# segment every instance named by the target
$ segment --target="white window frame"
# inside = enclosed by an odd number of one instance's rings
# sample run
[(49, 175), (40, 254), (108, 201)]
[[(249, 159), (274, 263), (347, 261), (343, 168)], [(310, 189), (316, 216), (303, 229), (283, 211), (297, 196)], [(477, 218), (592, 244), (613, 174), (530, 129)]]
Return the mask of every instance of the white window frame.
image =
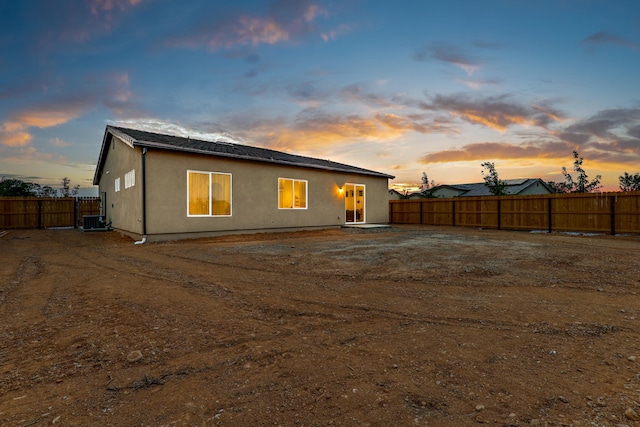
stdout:
[(116, 178), (115, 179), (114, 184), (115, 188), (115, 192), (119, 192), (120, 190), (120, 177)]
[[(186, 179), (187, 190), (186, 207), (187, 217), (231, 217), (233, 213), (233, 179), (231, 173), (207, 171), (193, 170), (187, 170)], [(209, 210), (208, 214), (189, 214), (189, 208), (190, 196), (189, 177), (189, 173), (209, 174), (209, 179), (208, 210)], [(212, 175), (225, 175), (229, 176), (229, 201), (230, 205), (229, 210), (229, 214), (221, 215), (212, 213), (212, 184), (211, 179)]]
[(125, 182), (125, 189), (132, 187), (135, 185), (135, 169), (133, 169), (125, 174), (124, 178)]
[[(308, 210), (308, 199), (309, 187), (308, 180), (296, 179), (283, 177), (279, 177), (278, 180), (278, 202), (277, 200), (279, 210)], [(305, 207), (298, 207), (294, 206), (294, 200), (292, 200), (292, 208), (281, 208), (280, 205), (281, 205), (280, 200), (281, 195), (280, 190), (280, 180), (286, 180), (292, 182), (292, 196), (293, 196), (296, 182), (305, 182)]]

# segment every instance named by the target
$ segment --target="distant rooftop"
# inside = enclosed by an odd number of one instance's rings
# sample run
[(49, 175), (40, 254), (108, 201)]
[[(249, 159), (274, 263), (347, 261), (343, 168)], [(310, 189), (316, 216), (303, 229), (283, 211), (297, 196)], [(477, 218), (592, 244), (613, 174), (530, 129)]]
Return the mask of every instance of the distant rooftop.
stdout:
[[(458, 197), (488, 196), (492, 195), (487, 185), (483, 182), (479, 183), (461, 184), (447, 184), (438, 186), (435, 188), (451, 188), (461, 191)], [(538, 178), (521, 178), (519, 179), (512, 179), (504, 180), (506, 186), (505, 191), (507, 195), (513, 195), (518, 194), (530, 186), (536, 183), (540, 183), (546, 187), (551, 192), (553, 192), (551, 188), (542, 180)]]

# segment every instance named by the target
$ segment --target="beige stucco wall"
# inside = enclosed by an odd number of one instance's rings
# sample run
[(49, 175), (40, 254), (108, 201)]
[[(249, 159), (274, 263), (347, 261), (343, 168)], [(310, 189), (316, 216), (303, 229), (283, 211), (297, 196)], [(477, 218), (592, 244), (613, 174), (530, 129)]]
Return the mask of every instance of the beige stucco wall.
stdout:
[[(345, 224), (345, 201), (338, 189), (346, 183), (365, 184), (365, 214), (367, 223), (388, 223), (388, 180), (384, 178), (282, 165), (152, 149), (148, 149), (146, 156), (146, 184), (147, 214), (146, 233), (149, 237), (149, 241), (191, 237), (231, 232), (255, 232), (282, 229), (306, 229), (310, 228), (340, 226)], [(100, 182), (100, 191), (107, 188), (107, 220), (112, 220), (114, 228), (140, 235), (142, 234), (142, 180), (140, 148), (132, 149), (114, 136), (115, 150), (110, 151), (103, 170), (111, 170), (108, 175), (103, 173)], [(188, 217), (187, 212), (187, 170), (228, 173), (232, 175), (232, 215), (228, 217)], [(307, 209), (283, 210), (278, 208), (278, 178), (289, 178), (307, 181), (308, 200)], [(124, 173), (136, 167), (136, 185), (132, 188), (124, 190)], [(117, 194), (113, 190), (114, 173), (121, 177), (121, 191)]]
[[(106, 191), (105, 221), (111, 223), (114, 228), (128, 231), (137, 234), (142, 234), (142, 187), (141, 148), (132, 148), (114, 136), (109, 147), (99, 184), (100, 195)], [(125, 189), (125, 173), (135, 169), (135, 186)], [(120, 178), (120, 192), (115, 192), (115, 178)]]

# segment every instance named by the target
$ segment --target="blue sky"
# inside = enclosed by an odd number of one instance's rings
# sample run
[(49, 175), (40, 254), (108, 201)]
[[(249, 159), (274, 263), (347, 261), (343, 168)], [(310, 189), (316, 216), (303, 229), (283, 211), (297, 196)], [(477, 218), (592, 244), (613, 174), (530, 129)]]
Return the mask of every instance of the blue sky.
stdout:
[(502, 0), (394, 1), (340, 0), (220, 1), (198, 0), (30, 0), (0, 2), (0, 176), (56, 186), (67, 176), (75, 186), (90, 187), (106, 124), (208, 139), (221, 139), (333, 160), (395, 175), (392, 186), (406, 189), (419, 184), (423, 171), (438, 184), (482, 182), (481, 162), (493, 161), (502, 179), (533, 177), (562, 181), (561, 166), (573, 167), (572, 151), (576, 149), (585, 160), (583, 166), (591, 178), (600, 173), (605, 190), (616, 190), (620, 174), (640, 172), (640, 3), (636, 0), (580, 0), (530, 1)]

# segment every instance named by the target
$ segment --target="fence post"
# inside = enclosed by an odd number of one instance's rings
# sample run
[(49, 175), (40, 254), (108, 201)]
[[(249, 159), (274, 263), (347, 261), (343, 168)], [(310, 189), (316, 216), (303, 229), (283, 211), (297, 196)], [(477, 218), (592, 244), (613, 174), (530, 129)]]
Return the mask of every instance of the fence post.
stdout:
[(40, 199), (38, 199), (38, 229), (41, 229), (42, 227), (42, 200)]
[(423, 222), (423, 208), (424, 200), (420, 200), (420, 223), (422, 226)]
[(498, 199), (497, 202), (497, 216), (498, 214), (497, 221), (497, 229), (500, 230), (501, 230), (501, 199)]
[(452, 200), (452, 226), (456, 226), (456, 211), (455, 200)]
[(550, 196), (548, 199), (548, 232), (551, 233), (552, 233), (552, 199)]
[(395, 223), (393, 221), (393, 203), (390, 202), (389, 205), (389, 223), (391, 224)]
[(79, 198), (75, 197), (74, 196), (74, 201), (73, 220), (73, 225), (74, 229), (77, 228), (78, 221), (78, 217), (79, 203)]
[(609, 196), (610, 202), (610, 221), (611, 235), (615, 235), (616, 233), (615, 220), (616, 220), (615, 215), (616, 215), (615, 208), (617, 196)]

